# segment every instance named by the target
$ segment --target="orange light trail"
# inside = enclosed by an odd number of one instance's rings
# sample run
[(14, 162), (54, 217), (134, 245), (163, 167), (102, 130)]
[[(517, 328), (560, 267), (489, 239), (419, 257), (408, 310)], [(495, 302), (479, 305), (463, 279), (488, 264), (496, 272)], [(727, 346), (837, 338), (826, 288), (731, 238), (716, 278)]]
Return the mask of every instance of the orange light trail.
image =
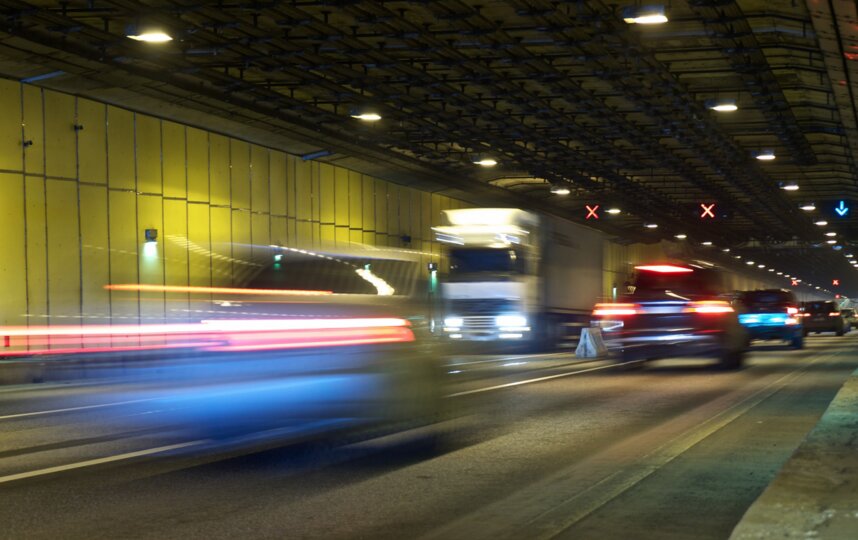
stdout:
[(318, 295), (330, 295), (334, 292), (323, 290), (291, 290), (269, 289), (258, 289), (215, 287), (155, 285), (139, 284), (112, 284), (103, 286), (105, 289), (113, 291), (154, 292), (190, 293), (211, 294), (256, 295), (295, 296)]

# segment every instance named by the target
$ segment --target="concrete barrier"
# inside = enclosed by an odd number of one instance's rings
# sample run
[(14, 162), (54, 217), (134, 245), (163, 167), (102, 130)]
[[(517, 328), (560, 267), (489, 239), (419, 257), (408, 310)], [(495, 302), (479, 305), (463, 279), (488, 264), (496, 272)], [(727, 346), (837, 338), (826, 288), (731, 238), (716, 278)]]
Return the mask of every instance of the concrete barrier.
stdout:
[(858, 538), (858, 370), (843, 386), (819, 421), (783, 467), (774, 480), (748, 510), (732, 533), (731, 540), (808, 538), (852, 540)]
[(579, 358), (595, 358), (607, 355), (607, 348), (601, 334), (601, 328), (586, 327), (582, 329), (578, 345), (575, 352), (575, 356)]

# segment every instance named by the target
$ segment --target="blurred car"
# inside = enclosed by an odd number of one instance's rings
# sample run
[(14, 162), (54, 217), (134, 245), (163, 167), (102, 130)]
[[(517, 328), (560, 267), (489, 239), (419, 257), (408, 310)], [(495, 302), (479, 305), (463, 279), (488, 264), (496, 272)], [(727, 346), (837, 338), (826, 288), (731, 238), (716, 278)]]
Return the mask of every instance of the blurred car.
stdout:
[(607, 348), (624, 362), (676, 357), (716, 357), (723, 369), (736, 369), (742, 366), (747, 337), (727, 296), (722, 273), (718, 269), (690, 264), (650, 264), (635, 267), (636, 272), (628, 293), (613, 303), (598, 303), (593, 312), (595, 326), (601, 327)]
[[(120, 418), (163, 434), (218, 440), (267, 433), (278, 440), (330, 436), (333, 432), (376, 433), (430, 424), (438, 419), (443, 398), (443, 353), (435, 347), (429, 330), (424, 294), (420, 294), (421, 265), (417, 261), (386, 258), (382, 252), (360, 255), (321, 253), (286, 248), (260, 249), (268, 260), (243, 261), (248, 270), (239, 287), (198, 287), (119, 284), (109, 286), (118, 301), (126, 291), (133, 300), (156, 301), (185, 318), (163, 324), (126, 324), (73, 327), (26, 327), (4, 330), (22, 343), (18, 356), (40, 355), (49, 365), (52, 355), (63, 355), (57, 366), (80, 366), (79, 377), (106, 380), (105, 388), (131, 409), (141, 409)], [(60, 338), (81, 348), (56, 349)]]
[(801, 323), (803, 318), (799, 316), (799, 303), (792, 291), (781, 289), (743, 291), (734, 304), (739, 314), (739, 321), (745, 328), (748, 333), (749, 340), (778, 340), (787, 341), (793, 348), (800, 349), (804, 347), (804, 336), (803, 327)]
[(819, 333), (824, 332), (834, 332), (837, 336), (841, 336), (850, 330), (849, 324), (843, 315), (837, 303), (833, 301), (812, 301), (803, 303), (802, 314), (804, 333), (806, 335), (811, 332)]

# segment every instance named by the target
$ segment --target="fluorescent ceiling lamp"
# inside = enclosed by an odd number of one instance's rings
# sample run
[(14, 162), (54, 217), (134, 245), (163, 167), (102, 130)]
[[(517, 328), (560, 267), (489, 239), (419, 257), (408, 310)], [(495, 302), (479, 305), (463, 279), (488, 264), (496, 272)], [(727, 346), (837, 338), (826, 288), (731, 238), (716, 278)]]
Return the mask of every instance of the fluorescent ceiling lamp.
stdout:
[(367, 122), (375, 122), (381, 120), (382, 116), (377, 111), (372, 109), (368, 107), (356, 107), (350, 111), (350, 115), (352, 118)]
[(808, 211), (812, 211), (816, 210), (816, 207), (814, 203), (808, 203), (801, 206), (800, 207), (801, 210)]
[(779, 276), (782, 276), (783, 274), (783, 272), (777, 272), (778, 277)]
[(706, 246), (711, 246), (714, 244), (710, 241), (706, 241), (701, 243), (703, 244), (701, 245)]
[(846, 254), (845, 257), (849, 258), (853, 258), (854, 256), (854, 255), (850, 253), (851, 254)]
[(759, 264), (757, 267), (762, 269), (763, 268), (767, 267), (766, 266), (765, 264)]
[(168, 34), (162, 31), (151, 31), (133, 35), (129, 34), (127, 37), (134, 40), (149, 43), (163, 43), (171, 41), (173, 38)]
[(735, 112), (738, 108), (735, 99), (729, 98), (718, 98), (720, 99), (707, 100), (706, 105), (708, 109), (718, 112)]
[(570, 194), (571, 192), (569, 188), (565, 186), (561, 185), (551, 184), (551, 193), (553, 194), (565, 196)]
[(678, 239), (682, 240), (687, 238), (687, 235), (685, 234), (677, 234), (674, 236), (677, 240)]
[(775, 272), (775, 269), (771, 268), (767, 271), (771, 272)]
[(830, 231), (825, 233), (825, 235), (829, 237), (833, 237), (837, 236), (837, 233), (833, 231)]
[(669, 21), (665, 13), (665, 9), (663, 5), (647, 5), (649, 6), (631, 7), (625, 8), (623, 12), (623, 20), (629, 24), (641, 24), (645, 25), (654, 24), (662, 24)]
[(830, 245), (836, 244), (837, 241), (832, 239), (833, 240), (827, 240), (826, 243), (828, 244), (832, 244)]
[(782, 185), (782, 189), (788, 191), (795, 191), (799, 190), (799, 186), (796, 182), (793, 182)]
[(746, 265), (749, 265), (750, 266), (755, 264), (755, 262), (751, 260), (747, 261), (746, 260)]
[(813, 223), (816, 225), (819, 226), (824, 226), (828, 225), (828, 222), (824, 220), (819, 220)]
[(495, 159), (488, 157), (476, 156), (472, 159), (472, 163), (484, 167), (494, 167), (498, 163)]
[(732, 250), (729, 248), (726, 248), (722, 249), (722, 252), (728, 253)]
[(621, 209), (616, 207), (611, 207), (607, 209), (606, 208), (605, 212), (612, 215), (616, 215), (621, 213)]
[(740, 255), (735, 255), (734, 258), (736, 259), (740, 259), (743, 257)]
[(770, 161), (775, 159), (776, 157), (773, 150), (768, 149), (760, 152), (755, 156), (757, 160), (766, 161)]
[(654, 229), (658, 228), (658, 224), (652, 223), (648, 223), (644, 225), (645, 227), (650, 229)]

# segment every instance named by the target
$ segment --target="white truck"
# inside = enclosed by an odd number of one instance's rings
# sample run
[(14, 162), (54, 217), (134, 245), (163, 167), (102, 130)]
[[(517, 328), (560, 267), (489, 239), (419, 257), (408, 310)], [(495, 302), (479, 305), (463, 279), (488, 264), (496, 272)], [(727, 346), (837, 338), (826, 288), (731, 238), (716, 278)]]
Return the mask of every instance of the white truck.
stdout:
[(440, 292), (443, 316), (440, 325), (444, 334), (456, 341), (479, 341), (518, 342), (537, 349), (551, 349), (580, 333), (580, 328), (589, 325), (591, 311), (602, 291), (603, 246), (604, 238), (602, 233), (562, 219), (511, 208), (476, 208), (444, 211), (443, 225), (434, 228), (437, 239), (446, 245), (449, 269), (442, 278)]

